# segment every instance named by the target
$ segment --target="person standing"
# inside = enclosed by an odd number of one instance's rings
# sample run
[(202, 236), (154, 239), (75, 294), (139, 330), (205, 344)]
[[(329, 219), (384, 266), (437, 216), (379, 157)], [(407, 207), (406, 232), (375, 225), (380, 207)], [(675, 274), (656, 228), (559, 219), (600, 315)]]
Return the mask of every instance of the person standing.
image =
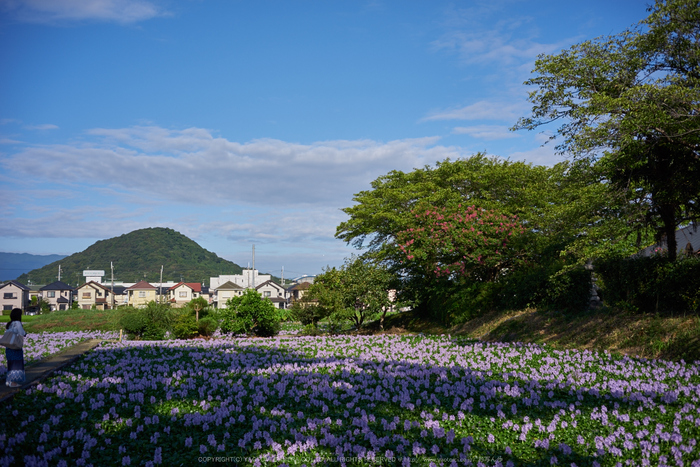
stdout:
[[(19, 387), (25, 382), (25, 378), (23, 349), (14, 349), (6, 348), (7, 372), (6, 381), (6, 385), (12, 387)], [(22, 325), (21, 320), (22, 310), (19, 308), (14, 308), (10, 314), (10, 321), (6, 325), (6, 332), (13, 332), (23, 337), (27, 334)]]

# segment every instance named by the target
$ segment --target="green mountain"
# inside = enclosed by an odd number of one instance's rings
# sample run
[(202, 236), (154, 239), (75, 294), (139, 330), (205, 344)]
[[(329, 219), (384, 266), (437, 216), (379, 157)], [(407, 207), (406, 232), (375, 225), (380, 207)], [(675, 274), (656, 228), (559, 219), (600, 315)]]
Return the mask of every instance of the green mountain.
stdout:
[(145, 280), (155, 285), (160, 281), (160, 270), (163, 265), (163, 282), (169, 281), (202, 282), (208, 285), (210, 277), (222, 274), (239, 274), (243, 271), (239, 265), (223, 259), (201, 247), (191, 239), (169, 228), (148, 228), (138, 230), (110, 239), (98, 241), (82, 252), (71, 255), (40, 268), (21, 275), (17, 280), (23, 283), (48, 284), (57, 280), (59, 265), (61, 266), (61, 280), (69, 285), (74, 286), (84, 283), (83, 270), (105, 270), (105, 280), (110, 280), (110, 262), (114, 263), (114, 281), (133, 282)]

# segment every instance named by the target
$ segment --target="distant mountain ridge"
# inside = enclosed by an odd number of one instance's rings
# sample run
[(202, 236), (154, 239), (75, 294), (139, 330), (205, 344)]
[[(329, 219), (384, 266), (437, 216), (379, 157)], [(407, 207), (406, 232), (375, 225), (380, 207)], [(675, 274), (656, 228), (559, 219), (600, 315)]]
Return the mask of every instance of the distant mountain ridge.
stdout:
[(62, 259), (66, 257), (65, 255), (35, 255), (24, 253), (10, 253), (0, 252), (0, 281), (5, 281), (14, 279), (21, 275), (30, 271), (44, 266)]
[(215, 254), (206, 250), (184, 235), (171, 229), (158, 227), (137, 230), (114, 238), (98, 241), (84, 251), (65, 257), (39, 268), (20, 275), (17, 280), (26, 284), (30, 279), (32, 284), (48, 284), (57, 280), (59, 264), (61, 268), (61, 281), (73, 286), (84, 283), (83, 270), (105, 270), (105, 280), (110, 279), (110, 261), (114, 266), (114, 280), (126, 282), (134, 282), (145, 280), (154, 284), (160, 281), (161, 264), (163, 268), (163, 281), (178, 281), (208, 283), (210, 277), (222, 274), (241, 274), (242, 269), (239, 265), (221, 258)]

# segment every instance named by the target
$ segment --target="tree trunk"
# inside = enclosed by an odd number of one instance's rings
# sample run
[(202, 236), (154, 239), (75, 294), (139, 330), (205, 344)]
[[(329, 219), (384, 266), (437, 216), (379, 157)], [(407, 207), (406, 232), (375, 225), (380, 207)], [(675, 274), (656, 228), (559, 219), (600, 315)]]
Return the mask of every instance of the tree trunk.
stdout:
[(668, 257), (671, 262), (675, 261), (677, 257), (676, 225), (675, 210), (673, 205), (666, 204), (660, 207), (660, 213), (663, 224), (663, 231), (666, 239), (666, 243), (668, 251)]

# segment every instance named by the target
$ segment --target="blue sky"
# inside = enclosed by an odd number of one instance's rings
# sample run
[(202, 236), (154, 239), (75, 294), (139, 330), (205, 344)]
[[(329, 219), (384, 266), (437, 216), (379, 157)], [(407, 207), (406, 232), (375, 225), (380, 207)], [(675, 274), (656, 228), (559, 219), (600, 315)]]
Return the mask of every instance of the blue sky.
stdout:
[(339, 266), (354, 250), (333, 237), (337, 225), (347, 217), (339, 209), (352, 205), (352, 194), (369, 188), (371, 181), (393, 169), (407, 171), (448, 158), (467, 157), (479, 151), (510, 159), (550, 165), (561, 159), (550, 146), (541, 147), (546, 134), (507, 131), (519, 118), (528, 114), (526, 81), (539, 53), (555, 53), (577, 42), (621, 31), (647, 16), (646, 2), (637, 0), (571, 2), (498, 0), (453, 2), (438, 1), (32, 0), (0, 0), (0, 199), (0, 252), (71, 255), (98, 241), (147, 227), (171, 227), (222, 257), (247, 267), (255, 243), (257, 269), (288, 277), (320, 273), (324, 265)]

